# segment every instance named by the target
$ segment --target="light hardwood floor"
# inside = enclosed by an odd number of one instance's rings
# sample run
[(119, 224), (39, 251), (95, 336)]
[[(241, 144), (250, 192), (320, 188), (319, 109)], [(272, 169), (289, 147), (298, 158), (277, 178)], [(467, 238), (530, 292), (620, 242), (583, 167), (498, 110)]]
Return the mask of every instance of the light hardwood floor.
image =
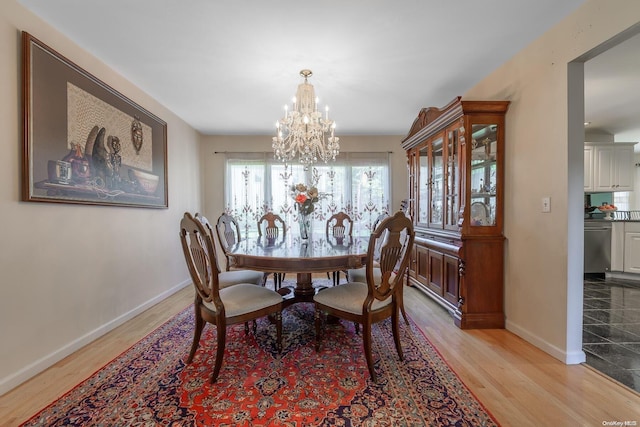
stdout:
[[(503, 426), (602, 426), (611, 421), (628, 422), (627, 426), (640, 426), (640, 395), (620, 385), (586, 366), (578, 365), (567, 366), (505, 330), (461, 330), (455, 327), (448, 313), (416, 289), (406, 288), (405, 303), (408, 312), (452, 368), (475, 395)], [(58, 363), (54, 366), (8, 393), (0, 397), (0, 426), (15, 426), (24, 421), (87, 377), (193, 301), (192, 287), (188, 287)]]

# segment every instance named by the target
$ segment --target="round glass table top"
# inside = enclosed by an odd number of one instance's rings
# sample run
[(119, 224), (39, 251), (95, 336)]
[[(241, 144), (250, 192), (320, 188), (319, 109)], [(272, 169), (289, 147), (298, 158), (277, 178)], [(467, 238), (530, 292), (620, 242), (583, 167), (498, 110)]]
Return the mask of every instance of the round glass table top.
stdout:
[(339, 238), (329, 237), (323, 234), (314, 234), (307, 240), (300, 239), (298, 235), (287, 235), (283, 238), (269, 239), (265, 237), (250, 237), (242, 240), (232, 247), (229, 252), (232, 266), (237, 267), (257, 269), (267, 271), (312, 272), (317, 271), (330, 271), (334, 269), (360, 268), (365, 263), (368, 247), (369, 235)]

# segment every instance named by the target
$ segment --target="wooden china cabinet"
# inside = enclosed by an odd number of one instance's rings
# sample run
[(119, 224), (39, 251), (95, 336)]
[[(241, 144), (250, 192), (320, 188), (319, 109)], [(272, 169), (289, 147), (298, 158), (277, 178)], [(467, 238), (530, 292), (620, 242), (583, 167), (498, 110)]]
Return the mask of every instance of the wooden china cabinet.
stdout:
[(508, 101), (463, 101), (459, 96), (443, 108), (422, 108), (401, 146), (407, 151), (409, 179), (409, 213), (413, 219), (416, 235), (408, 277), (409, 284), (422, 290), (453, 313), (455, 324), (463, 329), (480, 328), (504, 328), (503, 292), (504, 240), (503, 232), (505, 115), (509, 105)]

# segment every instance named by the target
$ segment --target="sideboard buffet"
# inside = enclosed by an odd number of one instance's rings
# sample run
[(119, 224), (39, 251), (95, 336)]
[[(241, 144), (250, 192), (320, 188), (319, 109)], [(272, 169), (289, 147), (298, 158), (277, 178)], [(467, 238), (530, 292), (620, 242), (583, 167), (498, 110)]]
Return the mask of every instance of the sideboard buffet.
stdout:
[(503, 291), (504, 281), (504, 237), (503, 233), (505, 116), (510, 101), (464, 101), (458, 97), (443, 108), (422, 108), (402, 144), (408, 156), (409, 190), (408, 212), (413, 219), (416, 235), (408, 277), (408, 284), (422, 290), (452, 313), (455, 324), (462, 329), (483, 328), (505, 328)]

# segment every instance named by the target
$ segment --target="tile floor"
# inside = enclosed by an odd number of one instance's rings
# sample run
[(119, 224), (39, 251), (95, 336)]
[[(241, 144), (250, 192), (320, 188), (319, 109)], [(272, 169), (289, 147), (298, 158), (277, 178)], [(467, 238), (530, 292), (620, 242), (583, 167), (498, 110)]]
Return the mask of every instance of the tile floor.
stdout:
[(635, 390), (640, 392), (640, 281), (633, 281), (620, 279), (584, 278), (583, 334), (583, 348), (586, 354), (586, 364)]

